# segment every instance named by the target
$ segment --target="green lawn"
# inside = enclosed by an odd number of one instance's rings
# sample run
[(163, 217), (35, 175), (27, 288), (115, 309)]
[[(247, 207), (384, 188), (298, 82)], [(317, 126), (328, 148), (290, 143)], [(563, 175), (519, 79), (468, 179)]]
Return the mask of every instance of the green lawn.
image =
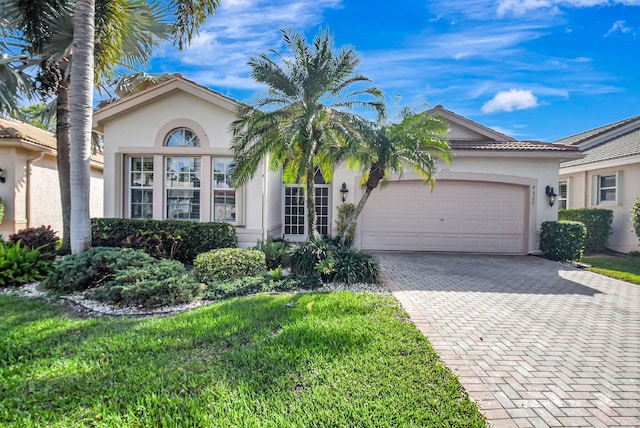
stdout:
[(393, 297), (339, 292), (326, 293), (263, 295), (229, 300), (171, 317), (78, 319), (70, 317), (57, 305), (39, 300), (0, 295), (0, 426), (111, 427), (473, 427), (485, 427), (484, 419), (450, 371), (442, 364), (427, 341), (407, 318)]
[(610, 257), (582, 257), (581, 261), (593, 266), (587, 270), (618, 279), (637, 284), (640, 284), (640, 257), (620, 256), (614, 256)]

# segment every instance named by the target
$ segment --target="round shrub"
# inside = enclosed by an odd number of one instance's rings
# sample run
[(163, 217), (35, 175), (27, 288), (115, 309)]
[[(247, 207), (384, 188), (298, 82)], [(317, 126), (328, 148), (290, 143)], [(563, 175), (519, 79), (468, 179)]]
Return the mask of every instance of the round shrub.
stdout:
[(31, 249), (38, 249), (43, 253), (55, 253), (58, 247), (60, 240), (55, 231), (49, 226), (43, 226), (29, 228), (20, 230), (16, 233), (9, 236), (9, 241), (16, 243), (21, 241), (24, 246)]
[(198, 281), (208, 284), (212, 284), (221, 281), (248, 276), (257, 276), (263, 274), (266, 270), (265, 256), (263, 252), (253, 249), (231, 248), (222, 248), (199, 254), (194, 261), (194, 275)]
[(545, 258), (557, 261), (572, 260), (579, 260), (582, 255), (584, 248), (586, 233), (586, 228), (584, 224), (580, 222), (570, 221), (547, 221), (542, 223), (540, 237), (540, 248)]
[(83, 253), (68, 255), (55, 265), (55, 269), (43, 282), (43, 286), (50, 290), (63, 293), (69, 293), (84, 290), (102, 285), (118, 272), (130, 268), (144, 268), (158, 263), (158, 261), (149, 255), (140, 250), (100, 247), (94, 247)]
[(105, 283), (103, 287), (95, 289), (89, 291), (89, 297), (99, 300), (119, 304), (147, 307), (154, 307), (191, 302), (201, 294), (203, 286), (187, 273), (183, 264), (179, 262), (165, 259), (142, 267), (129, 267), (116, 273), (112, 279)]
[(580, 208), (574, 209), (559, 210), (557, 218), (561, 221), (575, 221), (583, 223), (586, 227), (585, 247), (584, 250), (588, 253), (601, 252), (606, 250), (608, 238), (611, 233), (611, 227), (614, 214), (612, 210), (596, 208)]

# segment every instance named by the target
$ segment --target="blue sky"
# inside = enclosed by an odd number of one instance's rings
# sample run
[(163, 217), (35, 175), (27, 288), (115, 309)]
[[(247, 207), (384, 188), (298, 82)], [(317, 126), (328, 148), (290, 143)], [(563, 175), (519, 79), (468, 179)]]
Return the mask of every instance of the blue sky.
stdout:
[(368, 0), (221, 0), (221, 7), (202, 29), (189, 48), (181, 53), (169, 44), (153, 58), (151, 72), (178, 72), (203, 85), (243, 102), (250, 102), (252, 96), (262, 89), (251, 80), (248, 57), (271, 50), (284, 51), (279, 27), (304, 32), (310, 40), (321, 27), (327, 27), (335, 34), (336, 46), (352, 45), (363, 59), (358, 71), (368, 76), (383, 90), (392, 113), (404, 105), (416, 107), (441, 105), (450, 110), (519, 139), (550, 141), (640, 114), (640, 0), (398, 0), (390, 1)]

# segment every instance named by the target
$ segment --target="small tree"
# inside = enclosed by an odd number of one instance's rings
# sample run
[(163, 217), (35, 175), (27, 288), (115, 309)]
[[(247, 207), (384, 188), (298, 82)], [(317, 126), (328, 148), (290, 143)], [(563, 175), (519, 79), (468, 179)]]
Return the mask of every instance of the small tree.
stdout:
[(638, 238), (640, 239), (640, 198), (637, 198), (631, 210), (631, 215), (632, 229), (635, 233)]

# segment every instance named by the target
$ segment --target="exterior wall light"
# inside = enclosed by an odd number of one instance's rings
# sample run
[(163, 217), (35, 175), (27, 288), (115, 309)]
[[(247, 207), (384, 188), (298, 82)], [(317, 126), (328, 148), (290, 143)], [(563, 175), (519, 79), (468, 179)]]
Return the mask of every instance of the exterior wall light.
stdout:
[(546, 185), (545, 193), (548, 197), (549, 199), (549, 203), (550, 207), (552, 207), (556, 201), (557, 196), (558, 196), (554, 191), (553, 187), (547, 186)]
[(347, 188), (347, 187), (346, 183), (343, 182), (341, 186), (340, 191), (342, 198), (342, 200), (343, 204), (346, 200), (346, 195), (347, 195), (349, 191)]
[(0, 168), (0, 183), (5, 183), (6, 179), (5, 175), (5, 171), (4, 170)]

